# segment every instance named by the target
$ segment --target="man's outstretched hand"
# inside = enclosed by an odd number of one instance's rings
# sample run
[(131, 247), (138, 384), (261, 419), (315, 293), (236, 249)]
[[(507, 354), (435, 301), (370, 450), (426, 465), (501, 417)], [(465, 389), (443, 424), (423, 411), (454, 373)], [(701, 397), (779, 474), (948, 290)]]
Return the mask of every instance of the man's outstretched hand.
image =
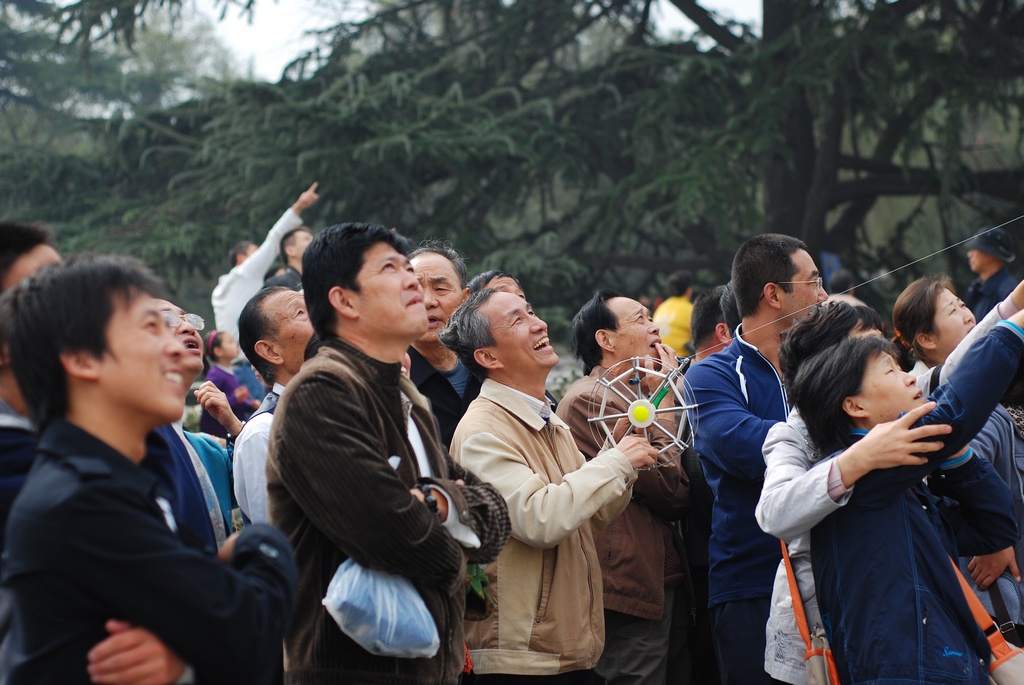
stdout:
[(313, 205), (319, 198), (319, 196), (316, 191), (318, 186), (318, 182), (314, 182), (307, 190), (302, 193), (292, 207), (292, 209), (297, 215), (301, 215), (302, 211)]

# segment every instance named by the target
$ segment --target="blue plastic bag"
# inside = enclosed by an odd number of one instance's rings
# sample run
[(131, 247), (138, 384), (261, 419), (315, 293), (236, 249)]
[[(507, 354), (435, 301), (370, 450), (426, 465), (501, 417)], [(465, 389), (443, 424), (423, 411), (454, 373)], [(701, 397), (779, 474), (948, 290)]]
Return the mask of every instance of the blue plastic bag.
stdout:
[(407, 578), (381, 571), (365, 569), (349, 558), (338, 567), (322, 603), (344, 633), (369, 652), (376, 655), (406, 658), (433, 657), (437, 652), (440, 644), (436, 624), (417, 590)]

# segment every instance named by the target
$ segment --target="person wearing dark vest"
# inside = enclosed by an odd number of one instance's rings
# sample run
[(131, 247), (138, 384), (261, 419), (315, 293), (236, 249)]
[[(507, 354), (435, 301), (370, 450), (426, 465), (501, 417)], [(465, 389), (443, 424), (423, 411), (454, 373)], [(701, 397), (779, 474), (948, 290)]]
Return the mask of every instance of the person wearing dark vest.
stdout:
[(278, 400), (289, 382), (298, 372), (303, 362), (305, 348), (313, 333), (303, 294), (282, 286), (263, 289), (244, 306), (239, 321), (239, 342), (245, 356), (268, 384), (274, 385), (256, 412), (251, 416), (235, 439), (233, 470), (235, 496), (246, 522), (266, 522), (268, 518), (265, 469), (271, 428)]
[(410, 253), (410, 260), (424, 294), (424, 301), (430, 326), (427, 332), (412, 344), (408, 352), (411, 360), (410, 377), (417, 389), (431, 401), (431, 408), (440, 429), (442, 443), (448, 448), (457, 425), (469, 405), (479, 394), (481, 383), (458, 359), (455, 353), (440, 343), (437, 336), (447, 323), (451, 315), (470, 294), (466, 286), (467, 270), (462, 256), (448, 244), (440, 241), (427, 241)]
[(1005, 230), (998, 228), (989, 228), (980, 232), (967, 242), (969, 267), (978, 277), (969, 286), (963, 298), (964, 302), (979, 321), (1014, 289), (1018, 281), (1007, 270), (1006, 265), (1015, 259), (1011, 237)]

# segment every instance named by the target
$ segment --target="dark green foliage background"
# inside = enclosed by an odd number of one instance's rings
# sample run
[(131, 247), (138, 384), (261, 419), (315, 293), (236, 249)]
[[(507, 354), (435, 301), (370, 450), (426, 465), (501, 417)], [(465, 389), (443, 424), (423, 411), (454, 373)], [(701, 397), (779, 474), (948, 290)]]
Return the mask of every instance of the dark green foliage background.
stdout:
[[(753, 233), (770, 230), (799, 235), (813, 250), (833, 250), (864, 280), (965, 238), (983, 225), (1017, 217), (1021, 212), (1021, 78), (1024, 73), (1024, 8), (1010, 0), (933, 1), (765, 0), (763, 29), (727, 23), (692, 0), (672, 0), (701, 30), (696, 35), (668, 35), (652, 23), (652, 2), (637, 0), (381, 0), (363, 22), (341, 22), (321, 35), (321, 47), (291, 65), (278, 83), (224, 80), (173, 106), (145, 106), (139, 98), (81, 85), (104, 83), (111, 40), (131, 43), (141, 20), (155, 12), (190, 12), (175, 0), (86, 0), (64, 7), (25, 0), (6, 4), (0, 32), (0, 113), (51, 133), (25, 141), (0, 132), (0, 213), (7, 218), (38, 220), (54, 226), (66, 251), (109, 250), (137, 254), (166, 276), (172, 296), (199, 313), (209, 314), (208, 294), (232, 244), (244, 238), (259, 240), (288, 205), (315, 179), (323, 197), (304, 217), (314, 229), (348, 220), (384, 222), (415, 238), (446, 238), (467, 255), (472, 272), (498, 266), (520, 275), (532, 300), (559, 330), (595, 286), (614, 286), (636, 295), (658, 295), (666, 273), (681, 266), (697, 271), (698, 287), (725, 282), (734, 247)], [(966, 285), (963, 251), (952, 250), (857, 291), (886, 313), (896, 292), (920, 272), (949, 271)], [(32, 72), (39, 53), (51, 56), (46, 79)], [(1008, 227), (1023, 248), (1024, 238), (1015, 223)]]

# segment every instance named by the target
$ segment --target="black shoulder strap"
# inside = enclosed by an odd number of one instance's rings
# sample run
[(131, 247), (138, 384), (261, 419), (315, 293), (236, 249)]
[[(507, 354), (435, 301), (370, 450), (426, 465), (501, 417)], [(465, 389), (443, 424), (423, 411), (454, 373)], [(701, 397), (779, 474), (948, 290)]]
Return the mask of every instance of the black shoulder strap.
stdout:
[(1007, 641), (1019, 647), (1021, 646), (1021, 639), (1016, 629), (1014, 621), (1010, 619), (1007, 607), (998, 586), (998, 579), (989, 586), (989, 595), (993, 606), (998, 627)]

